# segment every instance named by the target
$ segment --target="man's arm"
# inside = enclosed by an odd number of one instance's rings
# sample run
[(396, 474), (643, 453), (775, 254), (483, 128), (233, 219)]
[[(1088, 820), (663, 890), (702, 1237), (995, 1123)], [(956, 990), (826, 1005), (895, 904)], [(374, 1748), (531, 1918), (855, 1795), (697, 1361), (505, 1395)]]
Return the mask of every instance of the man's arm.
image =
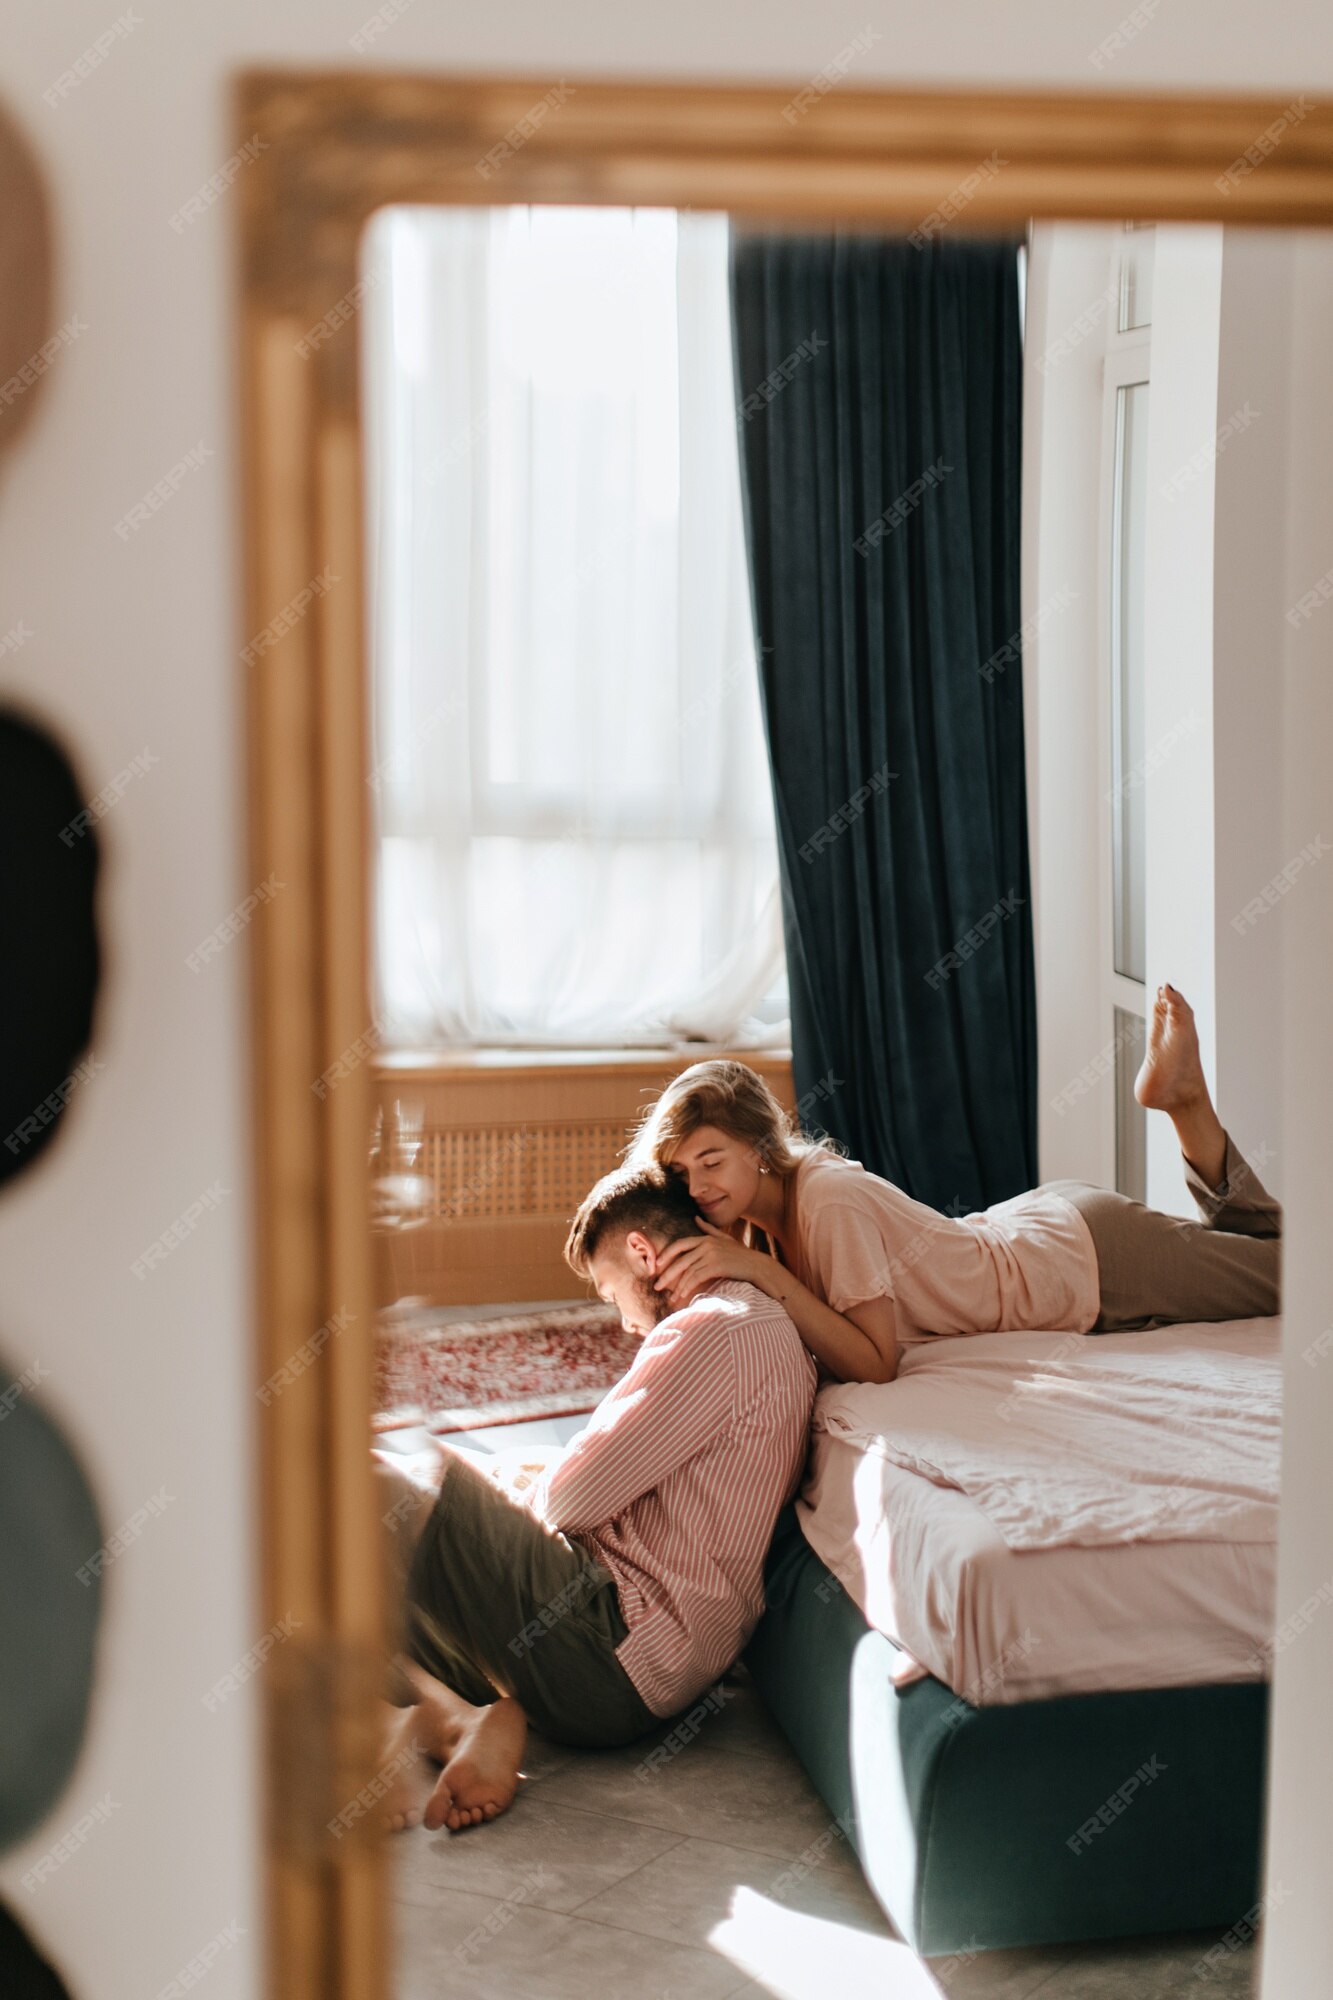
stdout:
[(632, 1366), (531, 1497), (532, 1509), (551, 1525), (566, 1531), (590, 1528), (614, 1518), (703, 1449), (729, 1424), (735, 1409), (735, 1366), (724, 1324), (716, 1313), (685, 1307), (649, 1334)]

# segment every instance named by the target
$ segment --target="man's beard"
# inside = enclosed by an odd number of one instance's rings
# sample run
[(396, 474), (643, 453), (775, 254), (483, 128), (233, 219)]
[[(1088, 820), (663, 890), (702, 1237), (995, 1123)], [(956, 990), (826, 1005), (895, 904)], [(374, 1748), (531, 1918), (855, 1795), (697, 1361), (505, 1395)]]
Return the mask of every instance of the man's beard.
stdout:
[(655, 1290), (653, 1279), (635, 1276), (634, 1283), (636, 1298), (643, 1310), (644, 1316), (652, 1326), (656, 1326), (674, 1310), (669, 1301), (667, 1293)]

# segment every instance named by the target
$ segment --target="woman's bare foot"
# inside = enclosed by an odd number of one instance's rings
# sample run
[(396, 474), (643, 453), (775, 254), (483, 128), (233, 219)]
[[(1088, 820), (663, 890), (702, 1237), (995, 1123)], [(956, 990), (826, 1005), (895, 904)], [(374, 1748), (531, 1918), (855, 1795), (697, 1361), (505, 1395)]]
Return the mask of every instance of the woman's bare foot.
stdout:
[(1148, 1047), (1135, 1084), (1135, 1098), (1148, 1109), (1160, 1109), (1172, 1118), (1185, 1157), (1210, 1187), (1220, 1184), (1225, 1171), (1226, 1133), (1214, 1109), (1203, 1070), (1193, 1012), (1183, 995), (1167, 983), (1158, 988), (1148, 1026)]
[(526, 1733), (526, 1719), (519, 1703), (509, 1697), (499, 1697), (493, 1704), (472, 1710), (470, 1718), (463, 1724), (436, 1787), (425, 1807), (425, 1825), (432, 1829), (444, 1826), (455, 1832), (494, 1818), (512, 1802), (517, 1789)]

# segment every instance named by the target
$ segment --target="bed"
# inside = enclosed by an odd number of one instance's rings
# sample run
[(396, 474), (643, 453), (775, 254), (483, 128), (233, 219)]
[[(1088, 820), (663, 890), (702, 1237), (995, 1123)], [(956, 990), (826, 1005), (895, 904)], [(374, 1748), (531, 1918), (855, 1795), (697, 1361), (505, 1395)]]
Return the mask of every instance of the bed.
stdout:
[(858, 1853), (870, 1884), (902, 1936), (924, 1955), (1171, 1930), (1230, 1927), (1257, 1903), (1276, 1531), (1280, 1368), (1276, 1320), (1110, 1336), (1002, 1335), (929, 1343), (907, 1355), (897, 1384), (822, 1390), (803, 1493), (779, 1523), (768, 1562), (765, 1612), (745, 1656), (756, 1683)]

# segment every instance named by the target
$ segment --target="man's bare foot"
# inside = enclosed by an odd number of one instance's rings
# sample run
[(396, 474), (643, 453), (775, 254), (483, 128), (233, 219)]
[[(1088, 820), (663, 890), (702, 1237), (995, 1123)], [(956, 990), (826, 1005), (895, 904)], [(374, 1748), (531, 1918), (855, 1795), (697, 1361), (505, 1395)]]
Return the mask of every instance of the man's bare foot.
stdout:
[(1148, 1025), (1148, 1049), (1135, 1082), (1135, 1097), (1145, 1108), (1161, 1110), (1173, 1119), (1183, 1154), (1210, 1187), (1219, 1184), (1225, 1172), (1226, 1135), (1212, 1103), (1204, 1073), (1193, 1012), (1183, 995), (1169, 984), (1159, 985)]
[(502, 1696), (488, 1706), (472, 1709), (459, 1729), (438, 1782), (425, 1808), (425, 1825), (432, 1830), (446, 1825), (453, 1832), (494, 1818), (512, 1802), (517, 1789), (526, 1733), (526, 1719), (518, 1701)]
[(430, 1790), (429, 1773), (417, 1745), (414, 1708), (388, 1707), (388, 1721), (382, 1738), (384, 1753), (381, 1771), (392, 1783), (382, 1802), (382, 1809), (388, 1829), (392, 1832), (407, 1831), (422, 1823)]

